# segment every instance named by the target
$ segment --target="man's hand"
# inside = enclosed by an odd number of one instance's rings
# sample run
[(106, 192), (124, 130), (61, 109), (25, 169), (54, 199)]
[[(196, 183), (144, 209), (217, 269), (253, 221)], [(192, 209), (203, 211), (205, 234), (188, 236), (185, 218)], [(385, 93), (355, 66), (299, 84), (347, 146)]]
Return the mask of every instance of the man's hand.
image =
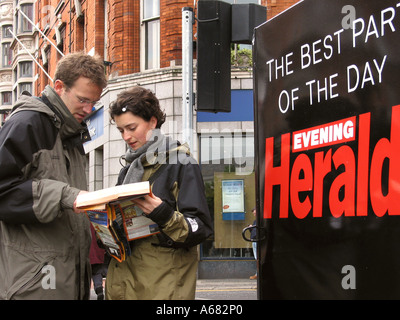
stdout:
[[(73, 208), (74, 212), (78, 214), (80, 213), (84, 213), (84, 210), (80, 209), (79, 210), (76, 206), (76, 198), (73, 205)], [(85, 193), (86, 193), (89, 191), (81, 190), (78, 195)]]

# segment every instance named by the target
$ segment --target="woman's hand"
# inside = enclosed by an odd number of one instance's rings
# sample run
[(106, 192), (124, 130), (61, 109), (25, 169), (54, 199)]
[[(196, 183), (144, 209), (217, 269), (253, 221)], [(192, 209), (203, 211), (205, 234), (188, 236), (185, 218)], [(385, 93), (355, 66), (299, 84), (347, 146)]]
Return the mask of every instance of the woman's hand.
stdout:
[(133, 201), (146, 215), (151, 213), (155, 208), (162, 204), (162, 200), (158, 197), (154, 195), (145, 195), (144, 197), (138, 198), (133, 200)]

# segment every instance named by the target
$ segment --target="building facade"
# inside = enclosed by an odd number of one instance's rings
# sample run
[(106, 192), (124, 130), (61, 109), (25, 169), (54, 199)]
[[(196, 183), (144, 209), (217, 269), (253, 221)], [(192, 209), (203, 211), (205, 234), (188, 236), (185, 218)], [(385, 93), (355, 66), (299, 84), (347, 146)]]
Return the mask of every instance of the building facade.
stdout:
[(34, 20), (34, 1), (22, 1), (2, 0), (0, 3), (0, 33), (1, 54), (0, 77), (0, 126), (5, 120), (11, 108), (13, 103), (23, 91), (33, 92), (33, 86), (37, 76), (33, 60), (33, 56), (37, 42), (34, 29), (32, 25), (24, 16), (30, 20)]
[[(0, 0), (2, 60), (0, 75), (1, 111), (4, 118), (23, 89), (38, 96), (46, 85), (51, 85), (57, 62), (65, 54), (78, 51), (100, 55), (103, 59), (109, 82), (102, 95), (101, 102), (87, 122), (92, 138), (85, 146), (88, 159), (88, 178), (90, 191), (115, 185), (119, 171), (125, 163), (122, 157), (126, 151), (126, 146), (118, 131), (109, 119), (108, 106), (122, 90), (138, 85), (151, 89), (158, 97), (167, 117), (162, 129), (164, 133), (183, 142), (182, 107), (182, 8), (191, 6), (196, 16), (197, 1), (187, 0), (20, 0)], [(193, 112), (192, 153), (200, 164), (204, 179), (208, 204), (214, 221), (215, 235), (199, 247), (200, 268), (199, 278), (247, 277), (255, 273), (256, 269), (251, 243), (244, 241), (241, 234), (243, 228), (255, 221), (251, 211), (255, 204), (254, 163), (254, 124), (251, 58), (243, 64), (238, 62), (238, 53), (252, 48), (236, 44), (232, 50), (231, 94), (231, 113), (218, 113), (196, 112), (196, 105)], [(230, 3), (255, 3), (267, 7), (267, 19), (272, 17), (298, 1), (292, 0), (225, 0)], [(33, 19), (40, 32), (30, 24), (25, 25), (20, 18), (21, 10)], [(9, 36), (5, 27), (12, 25), (17, 37)], [(196, 89), (196, 56), (194, 56), (194, 85)], [(196, 44), (196, 23), (194, 25), (194, 53)], [(18, 40), (26, 44), (24, 49)]]

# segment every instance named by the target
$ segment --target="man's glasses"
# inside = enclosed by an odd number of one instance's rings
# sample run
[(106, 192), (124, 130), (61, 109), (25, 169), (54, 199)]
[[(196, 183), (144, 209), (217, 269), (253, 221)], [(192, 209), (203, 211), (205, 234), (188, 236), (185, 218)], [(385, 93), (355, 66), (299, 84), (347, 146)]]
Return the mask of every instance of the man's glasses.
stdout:
[(71, 92), (79, 103), (83, 104), (87, 106), (90, 106), (95, 107), (99, 105), (100, 105), (100, 100), (92, 101), (86, 98), (83, 98), (77, 95), (73, 92), (72, 92), (71, 88), (67, 86), (64, 84), (65, 87), (67, 91)]
[(80, 97), (75, 94), (74, 95), (78, 101), (82, 104), (93, 106), (94, 106), (99, 103), (99, 100), (93, 101), (90, 100), (85, 98)]

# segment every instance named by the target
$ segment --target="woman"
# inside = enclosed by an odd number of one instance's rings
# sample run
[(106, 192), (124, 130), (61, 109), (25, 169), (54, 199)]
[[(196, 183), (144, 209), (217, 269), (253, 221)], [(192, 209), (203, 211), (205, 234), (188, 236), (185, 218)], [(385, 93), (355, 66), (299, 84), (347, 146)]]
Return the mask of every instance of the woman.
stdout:
[(191, 156), (187, 147), (161, 134), (160, 129), (165, 120), (165, 114), (161, 111), (158, 100), (151, 91), (141, 87), (135, 87), (119, 94), (116, 101), (110, 105), (110, 115), (128, 146), (130, 147), (125, 158), (131, 164), (121, 170), (117, 184), (125, 184), (152, 179), (152, 195), (135, 201), (147, 217), (158, 223), (161, 233), (137, 240), (130, 242), (132, 254), (121, 264), (113, 258), (109, 266), (106, 283), (106, 299), (194, 299), (195, 295), (197, 265), (198, 261), (196, 245), (202, 242), (212, 233), (211, 220), (205, 197), (203, 180), (198, 165)]

